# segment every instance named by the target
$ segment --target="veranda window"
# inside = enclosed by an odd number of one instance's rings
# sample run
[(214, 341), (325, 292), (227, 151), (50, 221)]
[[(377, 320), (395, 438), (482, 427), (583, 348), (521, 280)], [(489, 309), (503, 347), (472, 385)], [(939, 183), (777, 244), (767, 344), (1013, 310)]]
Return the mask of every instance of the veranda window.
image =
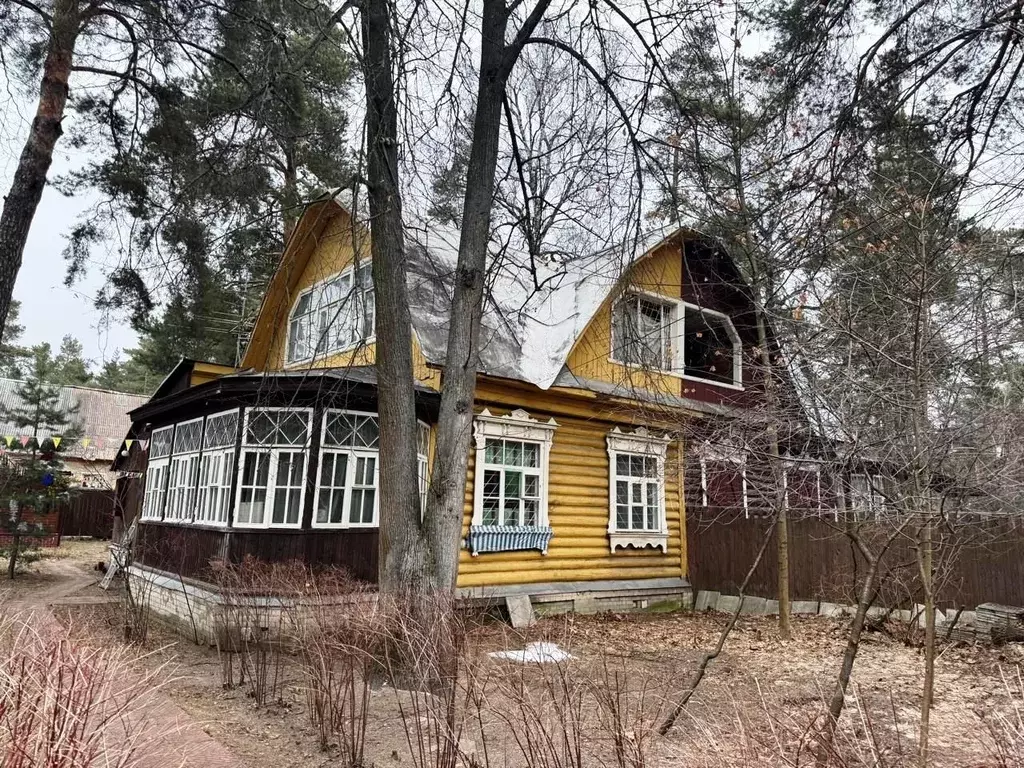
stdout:
[(378, 477), (379, 423), (377, 414), (349, 411), (327, 411), (324, 415), (316, 506), (315, 525), (319, 527), (374, 527), (378, 525), (378, 504), (377, 481)]
[(636, 547), (653, 546), (667, 551), (667, 528), (664, 485), (665, 467), (668, 439), (649, 435), (644, 428), (627, 435), (617, 428), (607, 436), (609, 462), (609, 534), (612, 553), (619, 547)]
[(195, 514), (203, 431), (203, 417), (175, 424), (173, 447), (170, 463), (166, 509), (164, 516), (167, 521), (191, 522)]
[(238, 494), (234, 523), (240, 527), (298, 527), (301, 523), (306, 473), (306, 458), (309, 447), (309, 433), (310, 409), (263, 408), (247, 410), (238, 473)]
[(151, 436), (144, 494), (141, 516), (142, 520), (158, 520), (162, 518), (166, 500), (167, 480), (168, 469), (174, 430), (173, 426), (169, 426), (154, 431)]
[(205, 426), (200, 471), (196, 522), (222, 525), (227, 523), (235, 443), (239, 414), (236, 409), (228, 412), (207, 416)]
[(296, 301), (289, 323), (287, 358), (288, 363), (302, 362), (320, 356), (346, 351), (373, 339), (375, 324), (375, 298), (370, 263), (363, 263), (357, 270), (353, 267), (303, 292)]

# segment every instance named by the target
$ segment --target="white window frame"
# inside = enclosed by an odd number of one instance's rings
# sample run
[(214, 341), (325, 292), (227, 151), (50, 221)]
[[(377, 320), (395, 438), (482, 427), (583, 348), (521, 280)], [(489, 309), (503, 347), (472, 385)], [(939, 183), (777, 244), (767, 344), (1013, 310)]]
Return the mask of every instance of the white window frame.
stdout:
[(417, 472), (421, 509), (421, 518), (425, 513), (427, 498), (427, 493), (429, 486), (429, 456), (432, 431), (430, 425), (421, 421), (417, 421)]
[[(643, 369), (643, 365), (624, 361), (616, 348), (616, 339), (613, 331), (620, 302), (632, 299), (641, 299), (668, 307), (670, 312), (669, 335), (670, 364), (668, 368), (659, 369), (654, 372), (717, 387), (739, 390), (744, 390), (743, 377), (742, 343), (732, 319), (727, 313), (710, 309), (676, 298), (640, 289), (632, 289), (625, 292), (612, 303), (609, 361), (625, 367)], [(732, 382), (722, 382), (684, 373), (685, 313), (687, 309), (722, 320), (733, 346), (732, 367)]]
[[(613, 555), (618, 548), (634, 547), (640, 549), (647, 547), (658, 549), (667, 555), (669, 533), (668, 529), (665, 485), (667, 449), (671, 439), (652, 435), (644, 428), (640, 428), (629, 434), (624, 433), (616, 426), (606, 437), (609, 466), (609, 478), (608, 493), (609, 515), (608, 530), (610, 550)], [(657, 475), (654, 481), (657, 485), (658, 513), (657, 526), (652, 529), (619, 529), (617, 523), (617, 482), (621, 479), (628, 482), (637, 482), (632, 476), (619, 476), (617, 472), (617, 459), (620, 454), (629, 455), (638, 455), (655, 458), (657, 466)], [(651, 484), (651, 479), (643, 480), (644, 485)]]
[[(305, 496), (309, 467), (313, 408), (267, 407), (245, 408), (242, 427), (242, 442), (237, 461), (236, 480), (236, 496), (233, 507), (232, 527), (243, 529), (301, 529), (305, 506)], [(246, 442), (250, 415), (259, 412), (284, 412), (305, 413), (306, 434), (304, 443), (288, 445), (284, 444), (251, 444)], [(285, 453), (301, 453), (304, 457), (302, 482), (299, 491), (299, 513), (296, 523), (272, 523), (274, 498), (278, 489), (277, 478), (281, 455)], [(242, 501), (242, 485), (245, 457), (250, 454), (264, 454), (269, 456), (268, 472), (262, 520), (258, 523), (248, 522), (239, 522), (238, 516)]]
[[(155, 430), (151, 433), (149, 444), (152, 448), (153, 442), (153, 437), (160, 433), (171, 432), (170, 449), (166, 455), (147, 459), (146, 484), (144, 490), (142, 507), (139, 518), (144, 521), (161, 521), (166, 504), (167, 483), (169, 472), (170, 459), (173, 453), (173, 435), (174, 425), (169, 425)], [(164, 470), (158, 473), (161, 487), (157, 491), (157, 497), (154, 497), (154, 471)], [(159, 509), (154, 512), (154, 500), (158, 497)]]
[[(342, 414), (361, 416), (371, 416), (379, 420), (379, 413), (349, 409), (325, 409), (320, 426), (320, 453), (317, 458), (315, 499), (314, 503), (312, 527), (322, 529), (371, 529), (379, 527), (379, 507), (380, 493), (379, 484), (380, 462), (379, 439), (377, 448), (346, 446), (327, 446), (325, 442), (327, 422), (331, 415)], [(317, 518), (322, 487), (323, 457), (328, 454), (336, 456), (343, 454), (347, 456), (345, 483), (343, 490), (343, 513), (341, 522), (319, 522)], [(375, 492), (372, 522), (350, 522), (352, 493), (358, 458), (373, 458), (375, 462), (373, 488)], [(334, 494), (338, 489), (333, 486), (325, 490)], [(364, 490), (369, 486), (361, 485)]]
[[(321, 347), (321, 339), (310, 340), (310, 354), (300, 358), (291, 358), (292, 339), (292, 323), (296, 316), (296, 311), (303, 297), (323, 289), (327, 284), (349, 277), (348, 295), (337, 302), (334, 318), (328, 319), (327, 324), (328, 329), (340, 316), (346, 301), (356, 302), (352, 312), (359, 312), (359, 322), (365, 322), (365, 297), (365, 292), (356, 290), (356, 281), (359, 271), (372, 268), (369, 259), (362, 259), (345, 268), (307, 287), (296, 296), (289, 313), (285, 343), (285, 367), (300, 366), (331, 355), (341, 354), (375, 342), (376, 314), (376, 296), (373, 290), (373, 307), (370, 313), (371, 323), (371, 330), (368, 336), (361, 338), (346, 346), (334, 346), (329, 332)], [(329, 311), (312, 305), (308, 314), (313, 317), (324, 311)]]
[(787, 510), (793, 508), (789, 500), (789, 472), (810, 472), (815, 474), (815, 490), (816, 500), (815, 511), (820, 514), (823, 509), (821, 482), (821, 466), (820, 462), (804, 459), (791, 459), (784, 462), (783, 483), (784, 497), (784, 503)]
[[(202, 455), (200, 459), (196, 509), (193, 525), (221, 528), (227, 527), (231, 509), (231, 484), (236, 470), (233, 464), (239, 427), (242, 423), (242, 416), (239, 408), (234, 408), (206, 415), (203, 427)], [(225, 416), (233, 413), (237, 418), (234, 435), (230, 444), (226, 445), (208, 446), (206, 438), (210, 420)], [(209, 474), (209, 469), (219, 458), (220, 464), (216, 479)]]
[(518, 409), (505, 416), (495, 416), (486, 408), (474, 420), (474, 437), (476, 449), (474, 476), (474, 500), (472, 526), (483, 526), (484, 467), (504, 469), (504, 465), (490, 465), (486, 463), (485, 448), (488, 439), (505, 439), (538, 444), (538, 472), (540, 487), (537, 520), (531, 528), (545, 528), (549, 526), (548, 504), (549, 492), (549, 459), (554, 433), (558, 426), (553, 418), (545, 423), (533, 418), (524, 410)]
[[(850, 472), (849, 479), (848, 510), (858, 519), (877, 519), (885, 509), (887, 502), (884, 494), (880, 489), (885, 488), (885, 476), (876, 472)], [(857, 493), (854, 484), (854, 478), (866, 478), (866, 496), (861, 497), (867, 502), (866, 508), (858, 504)]]
[(707, 466), (708, 462), (725, 463), (733, 463), (738, 465), (740, 470), (742, 497), (742, 505), (745, 517), (749, 519), (749, 503), (746, 470), (746, 451), (739, 448), (720, 446), (713, 446), (706, 442), (699, 451), (701, 479), (702, 506), (708, 508), (708, 475)]
[[(198, 500), (198, 490), (201, 471), (201, 461), (205, 422), (205, 417), (198, 417), (176, 423), (169, 464), (164, 520), (183, 525), (189, 525), (194, 521)], [(198, 448), (180, 452), (174, 450), (179, 430), (184, 426), (196, 423), (200, 424)], [(178, 471), (183, 472), (186, 485), (175, 485), (174, 480)]]

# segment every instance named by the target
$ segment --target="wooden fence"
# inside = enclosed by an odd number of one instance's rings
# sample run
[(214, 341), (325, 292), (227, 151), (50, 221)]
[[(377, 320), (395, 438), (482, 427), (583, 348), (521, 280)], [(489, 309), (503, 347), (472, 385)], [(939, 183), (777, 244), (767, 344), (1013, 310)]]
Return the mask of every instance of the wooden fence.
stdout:
[[(936, 577), (940, 607), (972, 607), (985, 602), (1024, 606), (1024, 525), (1010, 518), (963, 523), (937, 533)], [(775, 532), (769, 518), (745, 518), (740, 514), (688, 515), (687, 525), (689, 576), (695, 590), (717, 590), (724, 594), (736, 594), (766, 535), (772, 535), (767, 548), (745, 594), (771, 598), (777, 594), (777, 565)], [(829, 518), (806, 518), (790, 521), (789, 530), (791, 598), (855, 603), (856, 586), (864, 572), (865, 562), (843, 530), (841, 523)], [(891, 608), (921, 601), (914, 531), (909, 529), (895, 542), (883, 561), (884, 578), (878, 602)], [(893, 531), (892, 523), (870, 523), (863, 526), (867, 540), (878, 542)]]
[(114, 509), (114, 494), (113, 490), (91, 489), (84, 489), (73, 492), (68, 502), (59, 508), (59, 531), (61, 536), (89, 536), (97, 538), (110, 538), (112, 534)]

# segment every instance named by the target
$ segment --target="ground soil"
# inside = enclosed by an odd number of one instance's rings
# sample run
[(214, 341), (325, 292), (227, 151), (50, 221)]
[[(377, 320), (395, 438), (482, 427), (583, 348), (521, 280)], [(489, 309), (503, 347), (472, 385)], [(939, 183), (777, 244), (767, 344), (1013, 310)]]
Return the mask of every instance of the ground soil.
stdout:
[[(845, 641), (843, 621), (814, 618), (794, 620), (794, 640), (777, 641), (772, 618), (743, 618), (738, 622), (726, 646), (668, 738), (657, 742), (649, 766), (791, 765), (809, 761), (809, 752), (800, 750), (831, 688)], [(635, 724), (635, 739), (641, 739), (688, 683), (703, 651), (711, 647), (726, 618), (721, 615), (668, 614), (549, 618), (522, 632), (491, 622), (476, 627), (469, 636), (470, 651), (486, 674), (506, 674), (510, 664), (489, 659), (485, 653), (546, 639), (569, 651), (591, 679), (621, 677), (635, 700), (644, 693), (643, 719)], [(154, 624), (150, 630), (142, 666), (163, 668), (170, 678), (163, 693), (231, 756), (238, 768), (344, 765), (336, 749), (322, 750), (307, 717), (305, 688), (294, 656), (282, 656), (272, 704), (256, 708), (246, 686), (223, 687), (222, 657)], [(1018, 684), (1024, 649), (1014, 644), (998, 648), (944, 644), (938, 659), (932, 737), (934, 766), (1012, 765), (1012, 757), (996, 763), (993, 732), (1024, 703)], [(888, 631), (867, 633), (856, 666), (841, 739), (845, 764), (894, 765), (913, 764), (923, 663), (920, 649), (904, 627), (892, 626)], [(31, 601), (33, 594), (53, 596), (76, 572), (87, 575), (104, 553), (104, 543), (72, 543), (51, 554), (8, 589), (7, 600)], [(367, 742), (367, 766), (413, 765), (396, 692), (386, 687), (372, 691)], [(107, 594), (89, 583), (57, 602), (56, 612), (79, 630), (120, 643), (121, 617), (118, 606), (100, 602)], [(485, 721), (490, 766), (507, 764), (494, 756), (508, 751), (508, 765), (524, 765), (499, 722)], [(590, 712), (582, 736), (588, 743), (608, 732)], [(467, 753), (482, 754), (480, 730), (468, 727), (463, 745)], [(507, 718), (512, 711), (507, 702), (497, 705)]]

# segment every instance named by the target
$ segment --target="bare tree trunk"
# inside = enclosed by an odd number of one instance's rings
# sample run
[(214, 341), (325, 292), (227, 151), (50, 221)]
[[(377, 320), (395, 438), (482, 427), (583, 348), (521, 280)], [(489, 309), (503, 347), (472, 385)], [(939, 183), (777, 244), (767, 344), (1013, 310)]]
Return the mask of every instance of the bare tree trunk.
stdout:
[(777, 536), (777, 597), (779, 604), (779, 634), (781, 639), (787, 640), (792, 638), (789, 562), (788, 509), (784, 479), (785, 468), (782, 463), (779, 445), (777, 420), (779, 412), (774, 364), (772, 360), (763, 308), (757, 307), (758, 341), (765, 378), (765, 400), (769, 416), (768, 434), (769, 440), (769, 458), (775, 490), (775, 512)]
[(36, 112), (9, 191), (6, 195), (0, 220), (0, 332), (5, 325), (15, 282), (20, 269), (27, 237), (45, 186), (47, 174), (52, 162), (54, 146), (62, 133), (62, 124), (68, 93), (68, 84), (80, 20), (77, 0), (56, 0), (53, 9), (48, 50), (43, 66), (40, 94)]
[(378, 385), (380, 428), (380, 541), (379, 584), (381, 591), (392, 592), (420, 589), (423, 583), (426, 555), (421, 527), (416, 448), (417, 433), (410, 315), (405, 276), (404, 238), (398, 164), (397, 115), (392, 65), (390, 4), (382, 1), (362, 5), (363, 62), (367, 108), (367, 164), (369, 209), (371, 220), (371, 256), (376, 299), (376, 365)]
[[(516, 53), (504, 44), (508, 21), (508, 11), (503, 0), (484, 0), (481, 27), (481, 57), (472, 142), (467, 169), (461, 232), (444, 372), (443, 389), (426, 519), (426, 532), (431, 559), (431, 575), (436, 589), (453, 589), (456, 582), (478, 360), (478, 343), (502, 113), (507, 77)], [(548, 5), (542, 0), (531, 15), (532, 19)]]
[(281, 198), (282, 206), (283, 244), (286, 246), (297, 223), (299, 207), (298, 190), (298, 177), (295, 159), (294, 147), (286, 148)]
[(930, 711), (932, 707), (934, 690), (934, 673), (936, 649), (935, 604), (933, 564), (933, 525), (930, 515), (922, 527), (918, 557), (920, 573), (924, 595), (925, 617), (924, 672), (919, 739), (919, 767), (926, 768), (928, 761), (930, 721)]

